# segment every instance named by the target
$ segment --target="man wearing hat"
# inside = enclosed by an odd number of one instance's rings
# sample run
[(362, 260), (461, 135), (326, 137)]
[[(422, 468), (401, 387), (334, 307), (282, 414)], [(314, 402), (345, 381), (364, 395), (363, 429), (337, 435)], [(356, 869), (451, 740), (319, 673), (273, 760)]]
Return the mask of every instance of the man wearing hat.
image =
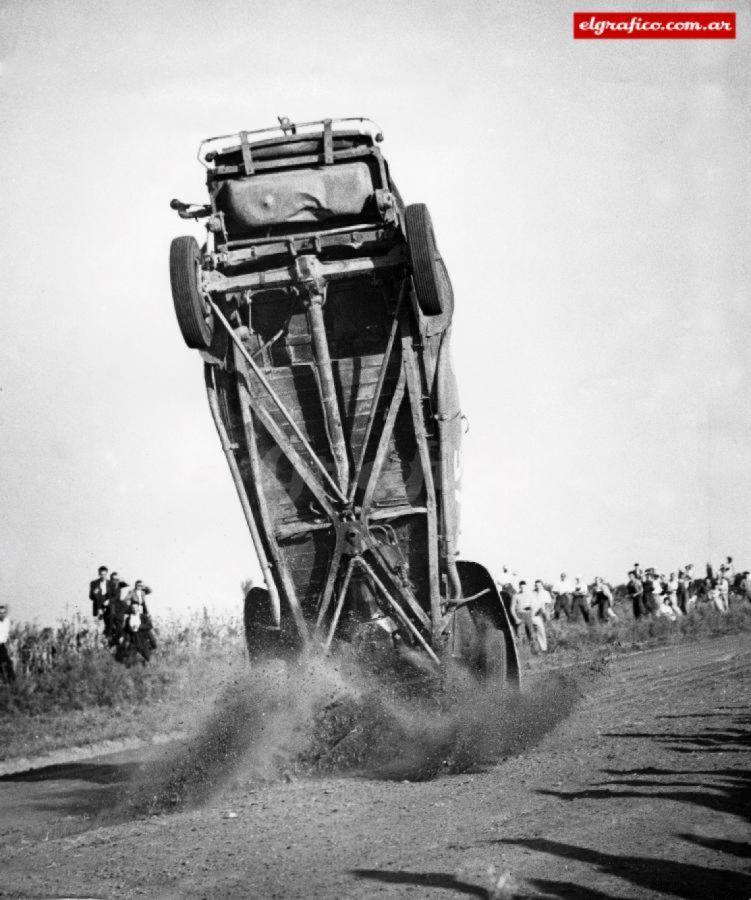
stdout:
[(146, 604), (146, 595), (151, 593), (151, 589), (139, 579), (135, 582), (134, 587), (125, 598), (128, 608), (125, 625), (127, 638), (130, 644), (143, 659), (144, 664), (149, 661), (152, 649), (156, 649), (156, 640), (153, 633), (153, 628)]
[(107, 634), (110, 647), (120, 644), (124, 633), (125, 621), (129, 608), (129, 604), (123, 596), (124, 589), (128, 587), (128, 583), (120, 579), (117, 572), (113, 572), (109, 582), (109, 597)]

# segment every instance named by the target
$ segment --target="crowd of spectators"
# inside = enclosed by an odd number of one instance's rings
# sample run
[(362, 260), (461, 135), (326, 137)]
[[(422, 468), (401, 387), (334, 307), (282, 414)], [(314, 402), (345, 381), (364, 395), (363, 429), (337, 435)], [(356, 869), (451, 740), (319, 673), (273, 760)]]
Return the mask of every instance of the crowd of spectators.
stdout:
[[(644, 568), (638, 563), (628, 572), (628, 581), (615, 587), (599, 576), (589, 583), (579, 574), (572, 580), (564, 571), (553, 584), (537, 578), (531, 588), (528, 582), (504, 566), (498, 585), (519, 638), (527, 640), (534, 651), (546, 652), (548, 647), (546, 623), (552, 620), (580, 621), (587, 625), (597, 621), (605, 623), (616, 622), (630, 612), (633, 619), (648, 617), (663, 618), (673, 621), (690, 614), (698, 603), (709, 603), (722, 614), (728, 614), (731, 594), (751, 602), (751, 576), (748, 571), (737, 572), (731, 556), (716, 569), (707, 563), (705, 576), (697, 577), (691, 563), (666, 575), (651, 567)], [(626, 600), (625, 608), (616, 613), (615, 603)]]
[(101, 624), (103, 633), (117, 660), (129, 665), (136, 659), (145, 665), (150, 659), (151, 654), (157, 645), (152, 621), (146, 603), (146, 597), (152, 590), (139, 579), (135, 581), (133, 588), (114, 571), (110, 574), (107, 566), (100, 566), (97, 578), (90, 582), (89, 597), (92, 604), (92, 614)]

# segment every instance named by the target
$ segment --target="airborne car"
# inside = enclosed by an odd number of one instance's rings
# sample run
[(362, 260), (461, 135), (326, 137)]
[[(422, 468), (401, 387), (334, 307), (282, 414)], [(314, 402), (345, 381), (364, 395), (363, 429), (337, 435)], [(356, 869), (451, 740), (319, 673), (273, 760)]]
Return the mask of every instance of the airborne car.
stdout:
[(207, 171), (208, 205), (170, 203), (182, 218), (206, 218), (207, 240), (200, 248), (194, 236), (175, 237), (170, 249), (170, 277), (177, 319), (186, 344), (202, 354), (210, 408), (267, 585), (246, 615), (251, 650), (287, 650), (315, 645), (325, 650), (376, 622), (399, 647), (415, 649), (438, 665), (448, 655), (463, 659), (481, 673), (517, 681), (518, 665), (513, 631), (493, 579), (484, 566), (457, 558), (462, 418), (449, 349), (454, 296), (426, 205), (403, 203), (379, 146), (383, 135), (368, 119), (342, 119), (296, 124), (280, 118), (280, 127), (222, 136), (203, 141), (198, 156)]

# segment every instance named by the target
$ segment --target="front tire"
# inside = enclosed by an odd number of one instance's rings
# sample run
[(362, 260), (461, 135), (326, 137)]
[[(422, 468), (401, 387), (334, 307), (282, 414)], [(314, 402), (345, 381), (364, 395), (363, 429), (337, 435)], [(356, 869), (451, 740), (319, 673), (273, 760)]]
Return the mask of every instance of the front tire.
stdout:
[(408, 250), (417, 300), (421, 311), (428, 316), (437, 316), (451, 308), (453, 295), (451, 283), (444, 263), (437, 248), (431, 217), (425, 203), (408, 205), (405, 210), (405, 228), (408, 246)]
[(197, 241), (191, 236), (181, 236), (172, 240), (170, 248), (170, 277), (173, 300), (179, 327), (186, 345), (193, 349), (206, 350), (211, 347), (214, 329), (213, 316), (202, 295), (200, 288), (200, 270), (201, 256)]

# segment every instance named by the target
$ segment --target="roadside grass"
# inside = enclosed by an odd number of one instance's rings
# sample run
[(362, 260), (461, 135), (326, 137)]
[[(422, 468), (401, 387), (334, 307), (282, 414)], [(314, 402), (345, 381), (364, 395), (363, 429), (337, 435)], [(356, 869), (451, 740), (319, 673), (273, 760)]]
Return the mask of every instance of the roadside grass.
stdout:
[[(211, 712), (213, 701), (223, 687), (247, 673), (249, 667), (239, 620), (212, 619), (205, 613), (190, 620), (159, 623), (159, 646), (149, 666), (126, 667), (116, 662), (97, 632), (82, 633), (79, 622), (65, 622), (51, 635), (28, 625), (14, 628), (11, 641), (18, 662), (22, 646), (34, 650), (19, 667), (18, 678), (12, 689), (0, 682), (0, 760), (44, 754), (54, 750), (103, 742), (136, 739), (150, 740), (157, 736), (187, 731)], [(634, 619), (622, 604), (615, 607), (620, 620), (610, 623), (593, 622), (589, 625), (561, 620), (548, 623), (549, 653), (531, 658), (528, 644), (520, 647), (524, 667), (545, 670), (569, 663), (595, 663), (612, 654), (751, 631), (751, 603), (735, 598), (726, 616), (705, 604), (674, 623), (666, 619)]]
[(194, 722), (207, 709), (222, 686), (247, 664), (239, 620), (212, 619), (205, 613), (189, 620), (160, 623), (157, 631), (159, 645), (148, 666), (118, 664), (98, 632), (82, 630), (80, 621), (62, 621), (57, 629), (40, 629), (32, 625), (15, 626), (11, 634), (11, 646), (16, 663), (17, 679), (12, 689), (0, 681), (0, 760), (35, 755), (61, 748), (115, 740), (148, 739), (155, 735), (181, 731)]
[(615, 610), (618, 620), (614, 622), (597, 621), (595, 609), (591, 611), (591, 620), (589, 626), (581, 621), (571, 622), (561, 619), (547, 623), (548, 651), (544, 656), (549, 662), (545, 663), (542, 656), (538, 657), (540, 665), (556, 665), (563, 661), (580, 659), (636, 650), (751, 631), (751, 603), (741, 598), (732, 598), (728, 614), (722, 614), (710, 603), (699, 604), (688, 614), (672, 622), (668, 619), (647, 617), (635, 620), (630, 610), (622, 604), (617, 604)]

